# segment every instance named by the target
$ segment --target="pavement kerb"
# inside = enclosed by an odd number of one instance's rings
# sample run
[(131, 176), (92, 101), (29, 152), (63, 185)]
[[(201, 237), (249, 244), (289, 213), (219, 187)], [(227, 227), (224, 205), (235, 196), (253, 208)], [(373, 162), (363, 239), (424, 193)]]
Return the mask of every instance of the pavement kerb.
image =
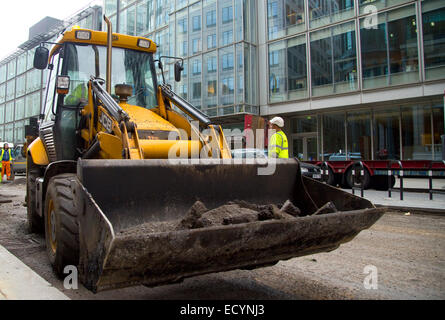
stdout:
[(54, 287), (11, 253), (0, 245), (0, 300), (70, 300), (67, 296)]

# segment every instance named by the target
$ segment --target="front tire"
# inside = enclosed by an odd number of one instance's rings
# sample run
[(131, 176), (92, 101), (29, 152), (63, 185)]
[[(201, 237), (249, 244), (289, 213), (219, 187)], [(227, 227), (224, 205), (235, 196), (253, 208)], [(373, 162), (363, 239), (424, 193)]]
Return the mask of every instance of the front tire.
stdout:
[(48, 185), (45, 202), (44, 213), (45, 234), (47, 253), (52, 266), (55, 272), (59, 277), (63, 277), (64, 273), (64, 268), (69, 265), (77, 266), (79, 261), (79, 235), (78, 212), (74, 203), (74, 196), (71, 188), (72, 182), (77, 179), (75, 175), (71, 174), (63, 174), (51, 178)]

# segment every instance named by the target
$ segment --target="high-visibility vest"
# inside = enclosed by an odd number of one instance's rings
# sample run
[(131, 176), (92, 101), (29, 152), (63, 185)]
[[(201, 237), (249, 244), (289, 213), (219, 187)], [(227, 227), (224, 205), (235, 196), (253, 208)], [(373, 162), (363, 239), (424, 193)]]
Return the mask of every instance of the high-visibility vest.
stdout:
[(269, 157), (273, 157), (287, 159), (289, 158), (289, 155), (288, 140), (286, 136), (283, 131), (279, 131), (272, 136), (270, 141), (269, 144)]
[[(3, 158), (5, 149), (3, 148), (1, 152), (0, 161), (3, 161)], [(9, 160), (7, 161), (11, 161), (12, 160), (11, 149), (7, 149), (9, 150)]]

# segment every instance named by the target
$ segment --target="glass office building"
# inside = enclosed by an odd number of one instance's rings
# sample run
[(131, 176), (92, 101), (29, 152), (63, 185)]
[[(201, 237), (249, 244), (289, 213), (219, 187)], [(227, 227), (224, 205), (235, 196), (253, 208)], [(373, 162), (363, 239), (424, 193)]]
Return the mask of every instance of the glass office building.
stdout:
[[(173, 60), (164, 60), (167, 81), (174, 86), (174, 90), (226, 128), (245, 129), (246, 114), (269, 118), (280, 114), (285, 120), (285, 130), (290, 140), (290, 153), (304, 160), (327, 160), (332, 153), (360, 156), (364, 159), (379, 159), (426, 160), (443, 158), (441, 138), (444, 133), (445, 43), (445, 0), (177, 0), (103, 0), (103, 12), (110, 17), (116, 32), (152, 38), (159, 47), (157, 56), (178, 56), (184, 58), (184, 73), (180, 84), (173, 81)], [(1, 132), (14, 135), (15, 122), (32, 113), (27, 106), (22, 112), (22, 97), (32, 105), (32, 69), (22, 72), (25, 58), (17, 56), (9, 68), (9, 61), (0, 62), (0, 124)]]
[(42, 98), (44, 94), (47, 76), (47, 71), (41, 71), (33, 68), (33, 62), (35, 49), (43, 41), (55, 42), (61, 31), (73, 25), (91, 29), (101, 29), (102, 9), (100, 6), (96, 6), (87, 8), (72, 16), (66, 21), (59, 21), (60, 23), (46, 27), (43, 19), (43, 26), (39, 23), (38, 29), (42, 31), (25, 42), (14, 52), (4, 59), (0, 61), (0, 141), (4, 141), (17, 144), (25, 142), (25, 125), (29, 125), (29, 119), (33, 117), (38, 117), (40, 111)]
[[(106, 14), (112, 17), (117, 32), (150, 37), (160, 46), (158, 55), (173, 55), (185, 58), (185, 72), (181, 83), (175, 83), (175, 90), (197, 107), (227, 127), (244, 129), (243, 115), (248, 113), (268, 118), (279, 114), (286, 120), (285, 130), (291, 140), (291, 152), (302, 160), (324, 160), (334, 153), (359, 155), (364, 159), (442, 159), (441, 137), (444, 133), (445, 48), (445, 2), (441, 0), (320, 0), (316, 1), (296, 0), (147, 0), (133, 1), (104, 0), (104, 9)], [(169, 68), (168, 81), (173, 84), (172, 68)]]
[(389, 159), (418, 160), (442, 159), (442, 148), (441, 137), (444, 133), (445, 48), (445, 2), (440, 0), (411, 1), (395, 0), (326, 0), (314, 1), (292, 0), (267, 0), (264, 11), (267, 16), (267, 27), (263, 28), (265, 35), (263, 40), (267, 47), (268, 69), (260, 77), (268, 79), (268, 83), (262, 87), (268, 92), (261, 99), (261, 114), (265, 116), (279, 114), (285, 117), (287, 126), (286, 131), (291, 137), (293, 154), (304, 160), (328, 160), (333, 153), (341, 153), (347, 156), (357, 156), (369, 160)]

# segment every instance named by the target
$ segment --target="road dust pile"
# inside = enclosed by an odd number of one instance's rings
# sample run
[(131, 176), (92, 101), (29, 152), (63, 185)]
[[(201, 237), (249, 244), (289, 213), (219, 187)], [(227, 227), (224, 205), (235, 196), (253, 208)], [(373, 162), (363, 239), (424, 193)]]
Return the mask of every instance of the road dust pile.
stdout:
[[(276, 205), (272, 204), (266, 205), (260, 205), (254, 204), (244, 201), (235, 200), (227, 203), (217, 208), (209, 210), (202, 201), (196, 201), (186, 214), (182, 220), (175, 220), (159, 222), (150, 222), (126, 229), (119, 233), (120, 236), (137, 236), (152, 233), (156, 233), (204, 228), (213, 226), (232, 225), (270, 220), (289, 220), (304, 216), (298, 208), (289, 199), (282, 205)], [(333, 203), (329, 202), (312, 215), (326, 214), (337, 211)]]

